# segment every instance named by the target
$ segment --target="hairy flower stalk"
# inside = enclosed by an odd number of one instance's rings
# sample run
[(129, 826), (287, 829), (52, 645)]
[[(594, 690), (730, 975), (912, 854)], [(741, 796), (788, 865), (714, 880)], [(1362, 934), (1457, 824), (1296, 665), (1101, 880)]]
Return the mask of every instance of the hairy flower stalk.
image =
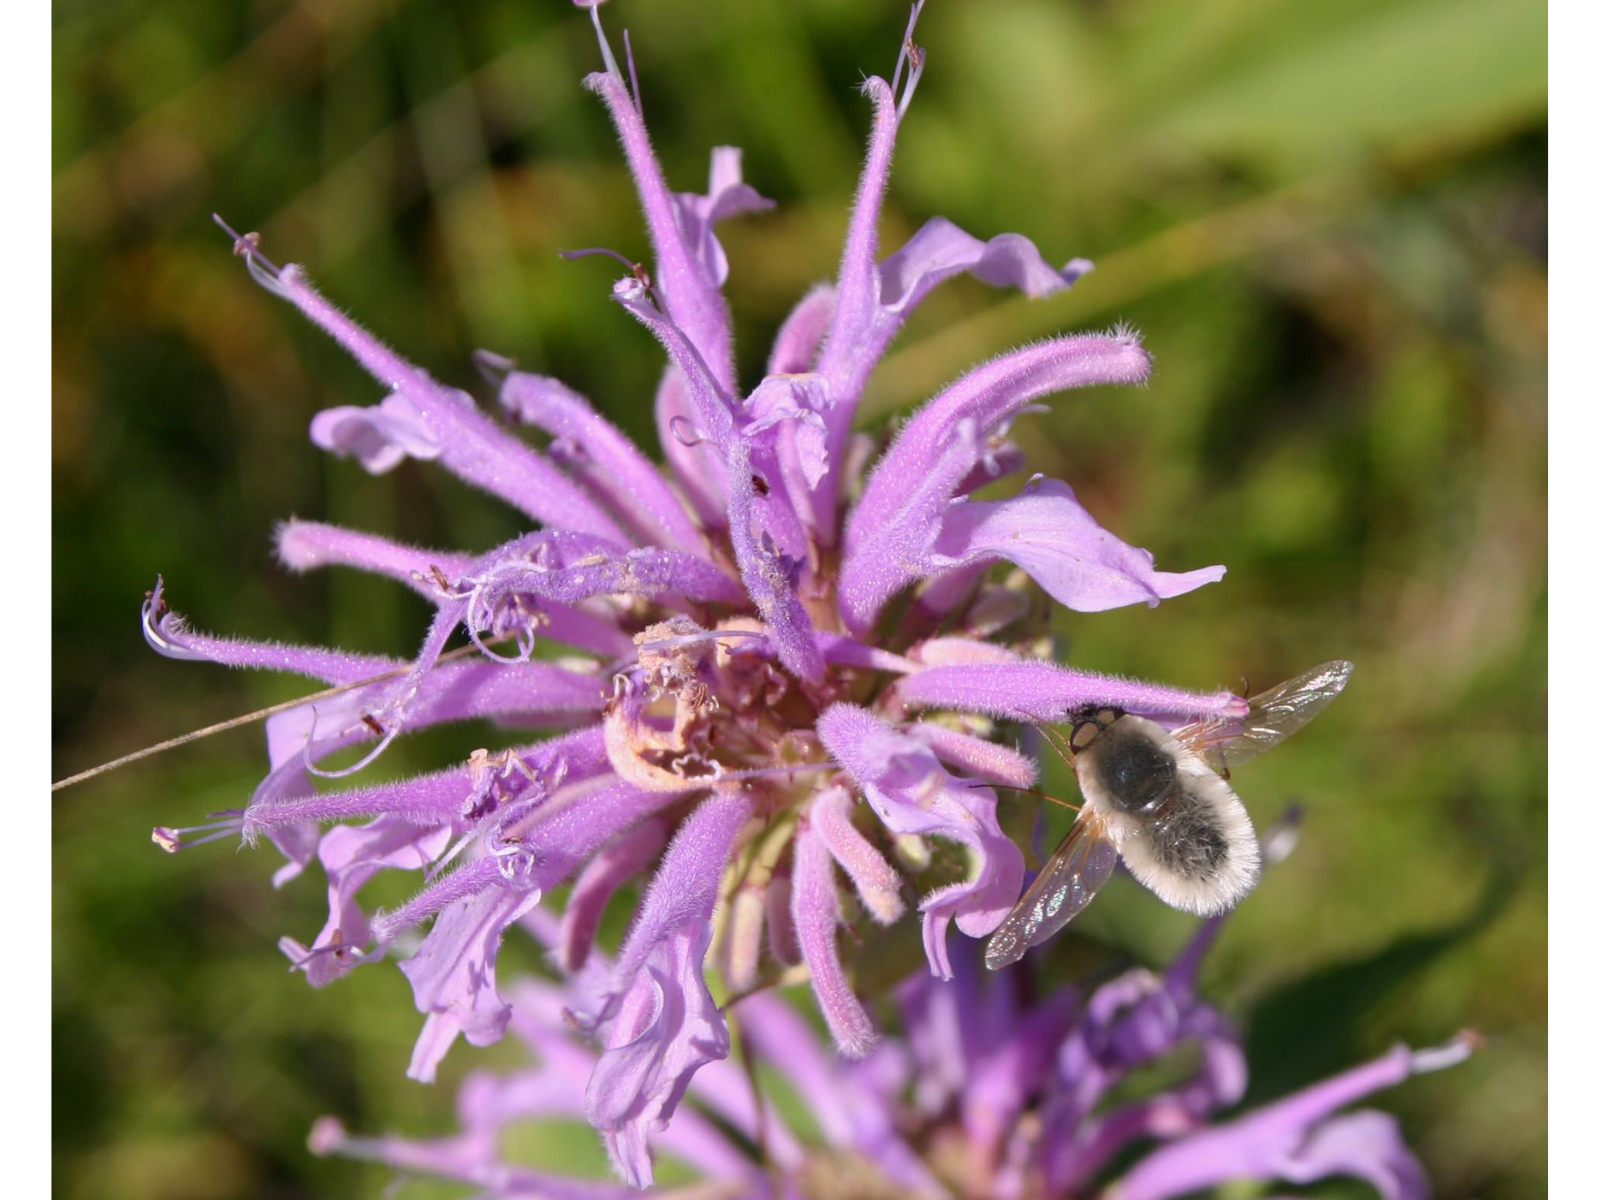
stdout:
[[(630, 1184), (652, 1180), (646, 1133), (665, 1129), (696, 1071), (728, 1054), (728, 1025), (704, 973), (715, 967), (726, 999), (804, 968), (840, 1051), (861, 1058), (877, 1037), (838, 933), (857, 911), (886, 924), (917, 908), (930, 972), (951, 980), (969, 939), (992, 932), (1024, 885), (1024, 855), (1001, 828), (995, 786), (1027, 787), (1038, 767), (1003, 739), (1005, 724), (1054, 723), (1087, 706), (1110, 706), (1167, 724), (1244, 715), (1246, 703), (1230, 691), (1198, 692), (1098, 675), (1041, 658), (1039, 614), (1024, 577), (1076, 612), (1161, 601), (1222, 578), (1222, 566), (1171, 574), (1100, 526), (1065, 483), (1037, 477), (1008, 499), (974, 499), (979, 488), (1022, 470), (1010, 425), (1040, 402), (1079, 386), (1145, 383), (1151, 360), (1131, 330), (1058, 336), (984, 362), (927, 400), (883, 447), (852, 424), (868, 376), (909, 314), (938, 283), (961, 273), (1038, 298), (1071, 286), (1090, 266), (1078, 259), (1057, 270), (1020, 234), (980, 239), (937, 217), (884, 258), (876, 234), (893, 148), (925, 63), (909, 29), (893, 80), (867, 79), (873, 130), (836, 282), (807, 294), (778, 333), (764, 377), (746, 390), (736, 372), (718, 221), (771, 206), (742, 179), (738, 150), (716, 148), (705, 194), (671, 192), (651, 148), (635, 93), (599, 32), (604, 69), (585, 81), (609, 111), (637, 186), (654, 256), (616, 281), (612, 297), (660, 343), (668, 360), (654, 406), (667, 466), (658, 466), (571, 388), (485, 351), (478, 357), (504, 421), (393, 351), (317, 292), (303, 268), (264, 259), (253, 234), (234, 241), (254, 277), (338, 341), (386, 392), (377, 405), (332, 408), (312, 420), (312, 441), (379, 474), (407, 458), (430, 460), (518, 509), (537, 529), (491, 550), (435, 551), (313, 522), (291, 521), (278, 530), (279, 557), (292, 571), (339, 565), (387, 575), (431, 601), (436, 614), (410, 661), (201, 635), (171, 613), (159, 585), (144, 607), (150, 645), (168, 656), (298, 673), (345, 690), (267, 721), (269, 771), (243, 809), (197, 829), (155, 831), (165, 849), (229, 834), (272, 841), (285, 856), (280, 885), (316, 861), (328, 879), (329, 921), (309, 944), (285, 937), (282, 948), (316, 986), (396, 949), (409, 930), (428, 930), (403, 964), (425, 1023), (408, 1073), (426, 1081), (458, 1036), (480, 1046), (501, 1038), (518, 1011), (494, 970), (503, 935), (536, 919), (551, 887), (574, 884), (552, 950), (560, 966), (597, 980), (585, 1027), (596, 1044), (584, 1106)], [(484, 717), (557, 735), (485, 747), (458, 765), (402, 782), (358, 783), (359, 772), (397, 737), (440, 722)], [(619, 958), (597, 975), (593, 938), (610, 899), (659, 861)], [(369, 914), (359, 893), (377, 873), (418, 871), (416, 894), (396, 909)]]

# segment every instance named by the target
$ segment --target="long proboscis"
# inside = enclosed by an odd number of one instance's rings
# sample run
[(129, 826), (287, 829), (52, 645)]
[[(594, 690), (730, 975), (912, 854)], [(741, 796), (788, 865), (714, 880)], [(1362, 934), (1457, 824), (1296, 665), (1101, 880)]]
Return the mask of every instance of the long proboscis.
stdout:
[[(51, 791), (56, 792), (135, 762), (201, 739), (247, 725), (309, 704), (403, 676), (413, 668), (408, 662), (381, 674), (326, 689), (276, 704), (193, 731), (141, 749), (52, 783)], [(437, 662), (442, 664), (477, 652), (476, 646), (464, 646), (440, 656)], [(486, 639), (486, 645), (506, 640), (502, 638)]]

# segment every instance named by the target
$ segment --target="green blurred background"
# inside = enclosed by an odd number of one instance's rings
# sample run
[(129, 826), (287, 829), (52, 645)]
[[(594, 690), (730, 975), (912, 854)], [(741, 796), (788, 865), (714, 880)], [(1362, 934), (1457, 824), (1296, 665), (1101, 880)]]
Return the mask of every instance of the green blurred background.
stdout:
[[(1075, 393), (1023, 427), (1036, 469), (1068, 479), (1105, 524), (1175, 569), (1225, 562), (1227, 581), (1159, 608), (1063, 619), (1058, 630), (1076, 663), (1198, 687), (1272, 682), (1326, 658), (1352, 657), (1360, 668), (1345, 700), (1239, 784), (1261, 819), (1302, 798), (1310, 811), (1301, 851), (1240, 910), (1208, 970), (1207, 989), (1246, 1024), (1257, 1097), (1269, 1097), (1402, 1040), (1430, 1045), (1469, 1025), (1491, 1038), (1477, 1060), (1385, 1095), (1445, 1196), (1524, 1198), (1544, 1193), (1546, 1041), (1545, 508), (1545, 17), (1527, 0), (1100, 0), (933, 4), (918, 31), (930, 63), (902, 137), (883, 234), (889, 248), (937, 213), (978, 234), (1026, 232), (1052, 260), (1091, 256), (1099, 269), (1066, 295), (1034, 304), (963, 282), (945, 287), (918, 313), (868, 393), (868, 417), (879, 424), (975, 361), (1032, 337), (1126, 319), (1141, 328), (1158, 364), (1149, 390)], [(559, 2), (68, 3), (54, 6), (54, 758), (57, 777), (172, 734), (296, 694), (299, 684), (156, 659), (137, 634), (137, 604), (160, 570), (179, 609), (214, 630), (406, 654), (427, 615), (402, 589), (342, 574), (295, 579), (273, 567), (271, 525), (293, 513), (441, 545), (484, 548), (520, 530), (508, 509), (414, 463), (378, 479), (312, 449), (305, 426), (320, 407), (377, 400), (377, 390), (330, 342), (249, 280), (208, 214), (260, 231), (269, 255), (308, 264), (329, 295), (438, 376), (476, 389), (468, 353), (484, 345), (566, 379), (646, 441), (659, 352), (607, 299), (612, 269), (558, 259), (558, 248), (603, 244), (642, 258), (647, 247), (608, 123), (578, 82), (598, 61), (585, 20)], [(168, 859), (149, 846), (148, 829), (242, 803), (264, 767), (257, 729), (202, 742), (54, 798), (55, 1186), (64, 1197), (379, 1196), (386, 1171), (309, 1157), (304, 1133), (326, 1111), (363, 1130), (446, 1131), (451, 1079), (502, 1053), (456, 1049), (437, 1089), (401, 1077), (419, 1019), (400, 973), (381, 965), (320, 993), (287, 974), (273, 940), (321, 927), (323, 891), (313, 877), (273, 893), (274, 856), (214, 846)], [(622, 0), (605, 10), (613, 34), (631, 28), (647, 118), (675, 185), (700, 188), (712, 144), (744, 146), (746, 176), (781, 207), (725, 227), (744, 371), (752, 379), (786, 306), (835, 267), (869, 112), (853, 85), (893, 66), (904, 6), (851, 0)], [(1193, 924), (1122, 880), (1081, 920), (1082, 931), (1160, 963)], [(430, 736), (388, 766), (439, 764), (483, 741), (470, 730)]]

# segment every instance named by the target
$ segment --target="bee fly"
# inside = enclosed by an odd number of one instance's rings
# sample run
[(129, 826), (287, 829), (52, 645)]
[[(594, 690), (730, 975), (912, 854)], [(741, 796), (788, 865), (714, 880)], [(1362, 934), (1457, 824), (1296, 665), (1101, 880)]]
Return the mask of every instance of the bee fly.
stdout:
[(1014, 963), (1026, 950), (1052, 936), (1084, 908), (1113, 873), (1119, 858), (1138, 881), (1171, 906), (1208, 917), (1231, 908), (1253, 888), (1260, 871), (1260, 850), (1249, 816), (1228, 782), (1231, 768), (1274, 746), (1310, 721), (1343, 690), (1354, 667), (1347, 661), (1326, 663), (1250, 698), (1247, 714), (1237, 719), (1210, 718), (1169, 732), (1156, 722), (1112, 708), (1085, 710), (1074, 719), (1066, 746), (1085, 802), (1074, 824), (1023, 897), (990, 938), (985, 961), (992, 970)]

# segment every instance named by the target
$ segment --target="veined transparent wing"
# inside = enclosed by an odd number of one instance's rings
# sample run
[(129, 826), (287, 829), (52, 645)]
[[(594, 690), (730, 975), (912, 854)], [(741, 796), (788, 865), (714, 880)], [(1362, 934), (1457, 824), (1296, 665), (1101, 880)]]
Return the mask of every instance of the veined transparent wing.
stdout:
[(1203, 755), (1211, 767), (1223, 773), (1281, 742), (1316, 717), (1345, 687), (1353, 671), (1353, 663), (1338, 659), (1316, 667), (1250, 698), (1248, 714), (1239, 719), (1209, 719), (1174, 730), (1174, 737)]
[(1081, 814), (1026, 893), (989, 939), (984, 960), (989, 969), (998, 969), (1016, 962), (1027, 950), (1052, 936), (1082, 910), (1111, 876), (1120, 856), (1108, 837), (1104, 819), (1087, 810)]

